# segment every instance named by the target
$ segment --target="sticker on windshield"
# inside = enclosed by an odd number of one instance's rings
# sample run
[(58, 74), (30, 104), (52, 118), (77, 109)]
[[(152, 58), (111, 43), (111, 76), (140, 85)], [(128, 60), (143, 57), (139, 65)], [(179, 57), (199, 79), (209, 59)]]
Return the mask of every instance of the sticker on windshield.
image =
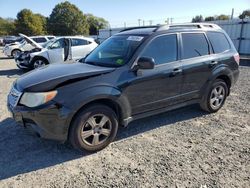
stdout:
[(144, 37), (138, 36), (130, 36), (126, 39), (129, 40), (134, 41), (138, 41), (138, 42), (142, 40)]
[(123, 59), (117, 59), (116, 63), (120, 65), (122, 65), (124, 63)]

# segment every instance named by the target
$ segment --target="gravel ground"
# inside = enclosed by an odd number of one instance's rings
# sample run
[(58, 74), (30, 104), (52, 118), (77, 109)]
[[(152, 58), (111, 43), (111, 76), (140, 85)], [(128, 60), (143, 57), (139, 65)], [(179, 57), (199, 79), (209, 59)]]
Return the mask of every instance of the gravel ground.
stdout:
[(70, 146), (51, 141), (47, 141), (36, 137), (16, 124), (10, 117), (6, 107), (6, 97), (12, 83), (22, 72), (17, 70), (13, 59), (5, 59), (0, 53), (0, 182), (0, 187), (119, 187), (198, 187), (202, 188), (213, 187), (250, 187), (250, 103), (250, 63), (245, 61), (244, 65), (240, 67), (240, 78), (223, 108), (215, 114), (208, 114), (201, 111), (197, 105), (191, 106), (141, 120), (131, 123), (128, 128), (120, 128), (116, 141), (102, 151), (92, 154), (81, 154), (74, 150)]

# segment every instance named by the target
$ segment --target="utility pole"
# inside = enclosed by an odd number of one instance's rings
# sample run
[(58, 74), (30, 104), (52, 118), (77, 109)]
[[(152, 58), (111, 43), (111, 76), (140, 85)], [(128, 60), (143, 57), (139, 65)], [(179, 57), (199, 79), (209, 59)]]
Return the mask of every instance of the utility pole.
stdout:
[(138, 25), (140, 26), (141, 19), (138, 19)]
[(143, 26), (145, 26), (145, 20), (143, 20)]
[(173, 24), (173, 19), (175, 18), (170, 18), (170, 23)]
[(149, 20), (149, 25), (151, 26), (153, 22), (152, 20)]
[(169, 24), (169, 19), (168, 17), (166, 21), (165, 19), (165, 22), (168, 26)]
[(126, 22), (124, 22), (124, 28), (126, 28)]
[(231, 19), (232, 21), (234, 14), (234, 8), (232, 8)]

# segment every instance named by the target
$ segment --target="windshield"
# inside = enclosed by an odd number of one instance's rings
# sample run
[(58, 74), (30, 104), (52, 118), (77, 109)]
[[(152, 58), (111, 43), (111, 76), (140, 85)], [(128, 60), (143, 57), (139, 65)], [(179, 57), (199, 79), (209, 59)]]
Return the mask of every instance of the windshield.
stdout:
[(90, 64), (101, 66), (114, 67), (118, 67), (123, 65), (127, 63), (135, 51), (142, 42), (144, 37), (140, 36), (114, 36), (106, 40), (97, 47), (93, 52), (89, 54), (85, 60), (85, 63)]
[(44, 48), (48, 48), (55, 40), (52, 40), (48, 41), (46, 43), (42, 44), (43, 49)]

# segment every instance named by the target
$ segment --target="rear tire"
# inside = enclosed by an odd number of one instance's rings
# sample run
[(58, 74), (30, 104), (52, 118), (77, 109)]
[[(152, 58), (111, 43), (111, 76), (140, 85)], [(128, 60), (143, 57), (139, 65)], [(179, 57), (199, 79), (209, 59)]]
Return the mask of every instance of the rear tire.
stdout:
[(118, 119), (116, 113), (110, 108), (104, 105), (92, 105), (81, 111), (77, 114), (71, 125), (69, 132), (69, 140), (73, 147), (79, 150), (84, 151), (94, 152), (102, 149), (109, 145), (115, 138), (117, 133), (118, 127)]
[(212, 113), (217, 112), (224, 104), (228, 94), (229, 89), (227, 85), (224, 80), (218, 79), (216, 79), (207, 91), (207, 92), (200, 103), (200, 107), (205, 111)]

